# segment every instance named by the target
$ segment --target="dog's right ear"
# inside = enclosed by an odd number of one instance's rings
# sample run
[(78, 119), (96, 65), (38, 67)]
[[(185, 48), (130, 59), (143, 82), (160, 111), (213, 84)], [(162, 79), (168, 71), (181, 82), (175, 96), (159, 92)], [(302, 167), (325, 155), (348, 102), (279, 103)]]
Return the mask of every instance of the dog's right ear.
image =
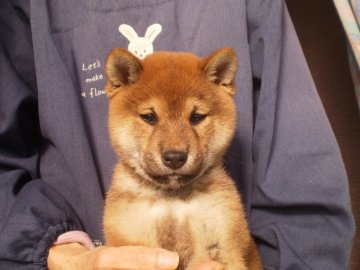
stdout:
[(112, 90), (123, 86), (128, 85), (135, 83), (138, 79), (141, 72), (143, 68), (140, 60), (127, 50), (120, 48), (115, 48), (117, 49), (112, 49), (107, 58), (105, 68), (108, 80), (111, 85), (111, 89), (108, 89), (108, 91), (112, 91)]

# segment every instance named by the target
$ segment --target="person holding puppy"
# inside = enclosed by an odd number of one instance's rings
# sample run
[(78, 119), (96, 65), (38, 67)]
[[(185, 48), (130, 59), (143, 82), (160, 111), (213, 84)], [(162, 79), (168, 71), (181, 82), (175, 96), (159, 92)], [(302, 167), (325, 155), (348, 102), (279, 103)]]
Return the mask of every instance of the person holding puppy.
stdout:
[[(107, 127), (108, 104), (104, 89), (105, 81), (105, 57), (111, 48), (120, 47), (127, 48), (139, 57), (147, 57), (149, 47), (155, 51), (188, 51), (204, 56), (221, 47), (233, 47), (238, 56), (239, 64), (236, 80), (237, 128), (226, 159), (226, 166), (241, 192), (251, 231), (257, 243), (265, 269), (347, 269), (354, 230), (345, 171), (337, 144), (313, 83), (284, 2), (280, 0), (224, 1), (176, 1), (172, 0), (128, 1), (31, 1), (5, 0), (0, 3), (0, 208), (0, 269), (97, 269), (101, 268), (136, 269), (176, 269), (179, 259), (177, 254), (166, 250), (135, 246), (113, 248), (106, 246), (94, 248), (91, 239), (103, 240), (102, 217), (105, 194), (109, 187), (113, 168), (117, 159), (110, 145)], [(197, 269), (220, 269), (225, 266), (209, 260)], [(146, 41), (133, 42), (137, 40), (146, 36)], [(137, 38), (131, 29), (136, 30)]]

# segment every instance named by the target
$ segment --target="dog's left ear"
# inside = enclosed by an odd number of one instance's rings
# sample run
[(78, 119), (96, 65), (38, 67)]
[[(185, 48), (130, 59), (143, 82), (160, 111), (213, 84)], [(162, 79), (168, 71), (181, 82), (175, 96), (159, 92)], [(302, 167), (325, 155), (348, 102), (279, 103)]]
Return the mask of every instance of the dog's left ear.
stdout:
[(208, 79), (213, 83), (219, 86), (231, 95), (234, 95), (236, 90), (234, 82), (235, 77), (237, 68), (237, 59), (236, 54), (234, 50), (230, 48), (223, 48), (216, 51), (209, 56), (203, 60), (202, 67)]
[(110, 91), (119, 87), (132, 84), (136, 82), (139, 78), (140, 74), (143, 69), (142, 65), (139, 59), (138, 59), (131, 53), (127, 49), (117, 48), (116, 49), (112, 49), (107, 58), (105, 68), (109, 83), (111, 84), (111, 89), (107, 89)]

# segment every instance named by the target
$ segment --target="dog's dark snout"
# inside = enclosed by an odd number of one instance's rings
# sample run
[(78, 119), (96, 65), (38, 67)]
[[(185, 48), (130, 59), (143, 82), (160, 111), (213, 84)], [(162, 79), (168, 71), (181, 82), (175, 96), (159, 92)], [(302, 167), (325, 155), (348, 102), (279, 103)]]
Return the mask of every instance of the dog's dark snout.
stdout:
[(164, 165), (172, 169), (176, 169), (180, 168), (186, 163), (187, 159), (187, 153), (182, 151), (172, 150), (168, 151), (167, 151), (162, 154), (162, 160)]

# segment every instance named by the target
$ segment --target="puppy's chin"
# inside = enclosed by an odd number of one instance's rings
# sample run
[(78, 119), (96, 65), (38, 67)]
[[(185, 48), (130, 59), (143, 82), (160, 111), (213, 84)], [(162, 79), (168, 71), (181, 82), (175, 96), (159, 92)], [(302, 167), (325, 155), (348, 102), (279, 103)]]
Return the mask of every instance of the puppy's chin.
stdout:
[(196, 175), (188, 175), (180, 174), (172, 173), (174, 174), (162, 175), (148, 175), (150, 176), (153, 183), (157, 186), (165, 190), (177, 190), (189, 185), (194, 182), (197, 177)]

